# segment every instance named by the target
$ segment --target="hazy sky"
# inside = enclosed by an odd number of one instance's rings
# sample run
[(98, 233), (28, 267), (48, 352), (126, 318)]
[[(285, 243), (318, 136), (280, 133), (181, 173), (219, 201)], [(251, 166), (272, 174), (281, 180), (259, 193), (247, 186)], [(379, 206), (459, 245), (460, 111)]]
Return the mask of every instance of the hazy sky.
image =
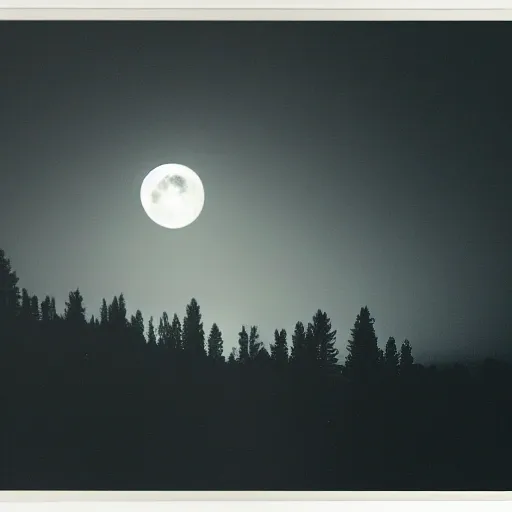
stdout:
[[(410, 338), (415, 355), (432, 357), (460, 353), (470, 356), (512, 347), (511, 201), (512, 125), (511, 23), (191, 22), (1, 22), (0, 31), (0, 117), (0, 243), (20, 278), (20, 285), (39, 296), (55, 295), (60, 312), (69, 291), (79, 286), (85, 298), (88, 314), (98, 314), (101, 298), (124, 292), (130, 314), (140, 307), (146, 320), (165, 311), (182, 316), (191, 297), (198, 298), (207, 333), (215, 320), (223, 332), (227, 357), (242, 324), (258, 325), (267, 348), (275, 328), (286, 328), (290, 334), (297, 319), (307, 322), (319, 307), (332, 318), (343, 363), (349, 331), (362, 304), (370, 307), (381, 347), (391, 334), (399, 341)], [(166, 230), (153, 223), (144, 213), (138, 195), (143, 177), (155, 166), (170, 162), (185, 164), (198, 172), (206, 189), (205, 207), (197, 222), (181, 230)]]

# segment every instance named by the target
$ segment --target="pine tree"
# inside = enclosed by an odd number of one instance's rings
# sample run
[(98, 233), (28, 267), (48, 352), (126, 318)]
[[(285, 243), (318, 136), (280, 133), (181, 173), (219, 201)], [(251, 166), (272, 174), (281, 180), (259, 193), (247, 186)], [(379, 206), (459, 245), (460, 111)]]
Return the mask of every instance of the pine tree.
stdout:
[(108, 323), (113, 327), (114, 327), (118, 326), (119, 318), (119, 302), (117, 296), (114, 296), (111, 303), (108, 308)]
[(30, 304), (31, 314), (32, 318), (37, 321), (40, 320), (39, 307), (39, 303), (37, 295), (33, 295), (30, 300)]
[(56, 311), (56, 307), (55, 298), (53, 297), (51, 297), (49, 310), (50, 320), (53, 321), (57, 320), (59, 318)]
[(156, 337), (153, 320), (153, 316), (151, 316), (148, 325), (148, 345), (151, 346), (156, 346)]
[(306, 334), (303, 323), (299, 321), (296, 323), (293, 335), (292, 336), (292, 346), (291, 351), (290, 362), (296, 366), (303, 366), (305, 362), (307, 353), (306, 348)]
[(145, 343), (144, 330), (144, 323), (142, 314), (139, 308), (136, 312), (136, 314), (131, 316), (131, 320), (130, 325), (135, 337), (136, 341), (141, 343)]
[(121, 293), (118, 298), (117, 319), (117, 324), (119, 328), (123, 328), (127, 326), (127, 314), (125, 298), (123, 293)]
[(270, 345), (271, 354), (271, 358), (275, 363), (277, 365), (283, 367), (288, 361), (288, 356), (287, 335), (286, 330), (282, 329), (280, 332), (276, 329), (274, 333), (274, 337), (275, 343)]
[(305, 366), (312, 368), (316, 366), (318, 358), (318, 341), (314, 334), (313, 325), (311, 322), (309, 322), (306, 330), (305, 337)]
[(361, 308), (360, 312), (357, 316), (354, 326), (351, 330), (352, 339), (348, 341), (347, 348), (348, 352), (345, 365), (346, 373), (352, 380), (365, 383), (369, 382), (375, 378), (378, 373), (379, 357), (379, 352), (377, 344), (377, 338), (374, 328), (374, 320), (370, 315), (369, 308), (366, 306)]
[(243, 364), (247, 363), (249, 359), (249, 340), (248, 333), (243, 325), (241, 331), (238, 333), (239, 337), (238, 342), (239, 346), (238, 355), (238, 361)]
[(183, 322), (183, 331), (182, 335), (184, 350), (191, 355), (200, 357), (205, 355), (205, 348), (203, 324), (201, 320), (202, 316), (200, 312), (200, 308), (195, 298), (192, 298), (190, 303), (186, 308), (186, 315)]
[(228, 358), (228, 364), (231, 366), (235, 364), (236, 364), (237, 358), (237, 351), (235, 347), (233, 347)]
[(254, 360), (258, 354), (261, 349), (262, 344), (259, 340), (259, 335), (258, 331), (257, 326), (251, 326), (250, 330), (248, 346), (249, 352), (249, 359)]
[(399, 366), (399, 357), (396, 344), (394, 337), (389, 337), (385, 347), (384, 360), (385, 370), (387, 375), (393, 376), (398, 374)]
[(4, 251), (0, 248), (0, 321), (14, 318), (17, 313), (19, 304), (19, 297), (18, 278), (15, 271), (12, 270), (10, 261), (6, 256)]
[(105, 298), (102, 299), (102, 304), (100, 310), (100, 323), (103, 327), (107, 325), (108, 323), (108, 319), (109, 311)]
[(21, 299), (21, 317), (25, 320), (29, 320), (32, 316), (32, 312), (31, 299), (26, 288), (22, 288)]
[(170, 347), (175, 350), (183, 350), (182, 330), (181, 323), (177, 314), (175, 312), (171, 326), (170, 333)]
[(213, 323), (210, 332), (208, 339), (208, 354), (209, 358), (215, 361), (219, 361), (224, 360), (223, 353), (223, 343), (222, 334), (219, 328), (216, 323)]
[(408, 372), (412, 368), (414, 361), (412, 354), (412, 348), (409, 340), (405, 339), (401, 347), (400, 354), (400, 373), (404, 373)]
[(65, 308), (64, 317), (66, 321), (73, 325), (78, 326), (85, 325), (86, 321), (85, 316), (85, 308), (83, 305), (83, 298), (78, 288), (74, 291), (70, 292), (68, 300), (65, 304)]
[(50, 297), (47, 295), (43, 301), (41, 302), (40, 309), (40, 316), (42, 321), (46, 323), (50, 321), (50, 310), (51, 304)]
[(327, 370), (337, 370), (338, 368), (337, 364), (339, 351), (335, 347), (336, 335), (337, 331), (332, 329), (331, 322), (326, 313), (319, 309), (313, 317), (312, 330), (312, 335), (315, 341), (315, 346), (318, 347), (317, 352), (317, 359), (320, 367)]

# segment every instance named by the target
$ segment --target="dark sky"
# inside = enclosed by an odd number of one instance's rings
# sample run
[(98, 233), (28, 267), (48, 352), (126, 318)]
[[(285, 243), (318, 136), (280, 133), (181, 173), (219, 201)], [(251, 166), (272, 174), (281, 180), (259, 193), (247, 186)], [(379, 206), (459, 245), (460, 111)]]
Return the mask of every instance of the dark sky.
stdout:
[[(308, 322), (318, 307), (328, 312), (336, 329), (341, 362), (353, 322), (362, 304), (370, 307), (381, 347), (389, 335), (410, 339), (417, 357), (474, 356), (512, 349), (511, 201), (512, 123), (511, 23), (449, 22), (4, 22), (0, 23), (0, 243), (20, 276), (20, 285), (39, 296), (55, 295), (60, 312), (69, 291), (79, 286), (85, 298), (88, 314), (98, 314), (101, 298), (124, 292), (130, 314), (140, 307), (146, 320), (165, 311), (183, 316), (186, 305), (194, 295), (202, 308), (206, 332), (216, 320), (224, 334), (226, 356), (236, 343), (241, 324), (258, 325), (267, 348), (275, 328), (286, 328), (290, 334), (297, 319)], [(205, 207), (197, 222), (181, 230), (166, 230), (153, 223), (145, 214), (139, 200), (140, 183), (149, 170), (168, 161), (188, 165), (200, 175), (205, 188)]]

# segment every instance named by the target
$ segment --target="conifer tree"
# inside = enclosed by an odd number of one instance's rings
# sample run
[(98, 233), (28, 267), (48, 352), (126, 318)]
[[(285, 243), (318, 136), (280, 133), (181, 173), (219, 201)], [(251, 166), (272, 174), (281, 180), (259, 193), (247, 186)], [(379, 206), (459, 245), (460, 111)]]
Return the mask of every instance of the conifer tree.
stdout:
[(400, 372), (403, 373), (408, 372), (412, 368), (414, 361), (412, 354), (412, 348), (410, 343), (408, 339), (405, 339), (401, 346), (400, 355)]
[(385, 367), (387, 375), (393, 376), (397, 374), (399, 370), (399, 357), (396, 344), (394, 337), (389, 337), (385, 347), (384, 360)]
[(238, 345), (239, 343), (238, 357), (238, 361), (243, 364), (247, 363), (249, 359), (249, 340), (248, 333), (243, 325), (241, 331), (237, 334), (239, 334)]
[(175, 312), (172, 322), (170, 332), (170, 347), (175, 350), (183, 350), (182, 330), (181, 323), (177, 314)]
[(361, 308), (360, 312), (357, 316), (354, 326), (351, 330), (352, 338), (348, 342), (347, 350), (348, 354), (346, 358), (345, 368), (348, 376), (355, 381), (362, 382), (368, 382), (374, 379), (378, 375), (379, 357), (379, 352), (377, 342), (377, 338), (374, 328), (374, 320), (371, 316), (368, 307), (366, 306)]
[(133, 332), (135, 336), (136, 341), (141, 343), (145, 342), (144, 331), (144, 323), (142, 314), (139, 308), (136, 312), (136, 314), (131, 316), (131, 320), (130, 324)]
[(31, 299), (26, 288), (22, 288), (21, 299), (21, 315), (24, 320), (29, 320), (32, 316), (32, 312)]
[(270, 345), (271, 354), (271, 359), (279, 366), (284, 366), (288, 361), (288, 353), (287, 338), (287, 334), (285, 328), (280, 331), (276, 329), (274, 333), (274, 337), (275, 343)]
[(6, 256), (4, 251), (0, 248), (0, 321), (8, 319), (13, 319), (17, 313), (19, 304), (19, 297), (18, 278), (15, 271), (12, 270), (10, 261)]
[(105, 298), (102, 299), (102, 304), (100, 310), (100, 322), (101, 326), (106, 326), (108, 323), (108, 319), (109, 311)]
[(40, 320), (39, 305), (38, 297), (34, 294), (31, 298), (30, 303), (31, 315), (33, 319), (37, 321)]
[(192, 298), (190, 303), (186, 308), (186, 315), (183, 322), (183, 331), (182, 335), (184, 350), (188, 353), (194, 356), (205, 356), (205, 349), (203, 324), (201, 318), (200, 308), (195, 298)]
[(76, 290), (69, 293), (68, 301), (66, 301), (65, 306), (64, 318), (72, 325), (77, 326), (85, 325), (86, 321), (85, 316), (85, 308), (83, 304), (83, 298), (78, 288)]
[(42, 321), (46, 323), (50, 321), (50, 297), (47, 295), (43, 301), (41, 302), (40, 309), (40, 316)]
[(148, 345), (151, 346), (156, 346), (156, 337), (154, 325), (153, 320), (153, 316), (151, 316), (148, 325)]
[(292, 344), (290, 360), (293, 365), (297, 366), (303, 366), (307, 355), (306, 344), (306, 333), (302, 322), (298, 321), (295, 326), (294, 332), (292, 336)]
[(219, 328), (216, 323), (213, 323), (210, 332), (208, 339), (208, 355), (211, 360), (217, 361), (224, 360), (223, 353), (223, 343), (222, 334)]
[(254, 360), (258, 354), (261, 349), (262, 344), (259, 340), (259, 335), (258, 331), (257, 326), (251, 326), (249, 336), (249, 359)]
[(231, 366), (235, 364), (237, 360), (237, 351), (235, 347), (233, 347), (228, 358), (228, 364)]
[(313, 318), (312, 329), (312, 334), (317, 350), (317, 359), (320, 367), (329, 370), (338, 370), (337, 366), (339, 350), (333, 345), (335, 345), (337, 331), (332, 329), (331, 322), (326, 313), (318, 309)]

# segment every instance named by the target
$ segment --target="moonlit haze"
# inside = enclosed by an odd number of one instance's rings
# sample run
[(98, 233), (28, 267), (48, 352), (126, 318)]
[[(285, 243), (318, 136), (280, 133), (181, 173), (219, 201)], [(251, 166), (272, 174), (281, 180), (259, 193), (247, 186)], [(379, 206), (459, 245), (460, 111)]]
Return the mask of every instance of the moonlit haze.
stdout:
[[(223, 332), (225, 357), (236, 345), (241, 325), (257, 325), (267, 350), (275, 329), (291, 331), (298, 320), (307, 323), (318, 307), (327, 312), (337, 333), (336, 345), (343, 363), (350, 331), (361, 306), (369, 305), (381, 347), (390, 336), (411, 341), (417, 361), (511, 354), (510, 290), (512, 145), (510, 119), (512, 82), (505, 49), (512, 47), (510, 27), (497, 23), (371, 23), (49, 22), (2, 22), (0, 26), (0, 66), (0, 217), (0, 241), (20, 279), (19, 286), (40, 297), (54, 296), (60, 314), (70, 291), (80, 286), (88, 316), (98, 316), (102, 299), (124, 293), (129, 317), (139, 307), (146, 323), (151, 315), (158, 321), (163, 311), (182, 317), (192, 296), (199, 302), (206, 332), (215, 321)], [(182, 175), (190, 188), (180, 194), (179, 172), (149, 173), (167, 163), (179, 163), (194, 171), (201, 179)]]

